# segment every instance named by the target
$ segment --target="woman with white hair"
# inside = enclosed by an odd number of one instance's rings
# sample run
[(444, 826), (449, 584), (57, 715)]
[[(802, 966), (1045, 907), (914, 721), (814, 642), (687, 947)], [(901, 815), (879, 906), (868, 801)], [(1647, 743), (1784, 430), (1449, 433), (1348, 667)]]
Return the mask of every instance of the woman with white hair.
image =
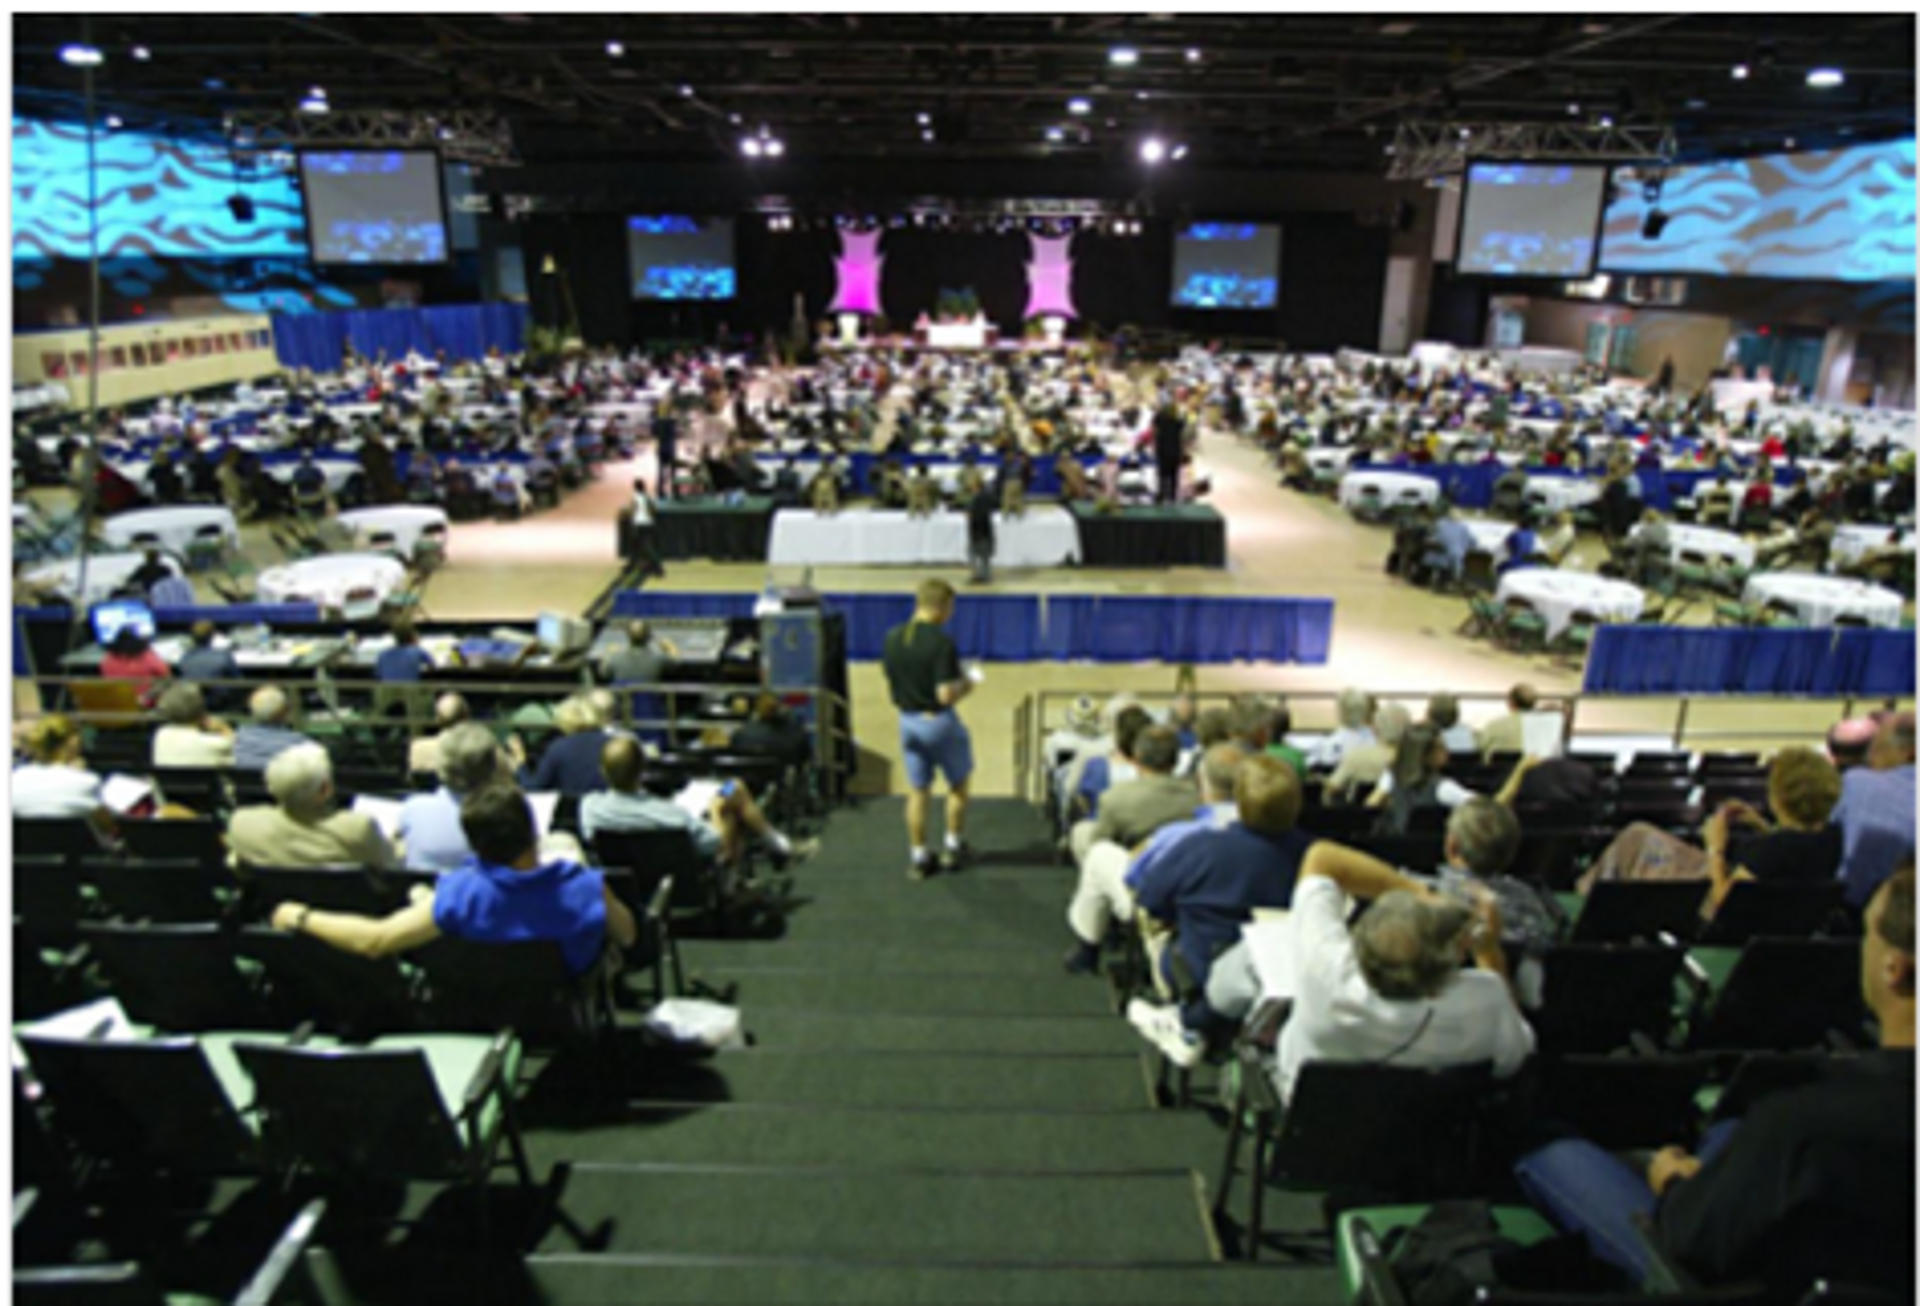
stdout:
[(152, 764), (156, 767), (226, 767), (232, 765), (234, 757), (234, 731), (226, 723), (208, 714), (200, 687), (193, 682), (181, 681), (170, 685), (161, 695), (157, 708), (164, 722), (154, 734), (152, 744)]
[(246, 807), (234, 812), (228, 824), (227, 843), (237, 863), (270, 866), (353, 866), (384, 870), (396, 865), (395, 851), (379, 827), (366, 815), (336, 806), (330, 755), (321, 744), (307, 742), (280, 752), (267, 765), (264, 778), (275, 805)]

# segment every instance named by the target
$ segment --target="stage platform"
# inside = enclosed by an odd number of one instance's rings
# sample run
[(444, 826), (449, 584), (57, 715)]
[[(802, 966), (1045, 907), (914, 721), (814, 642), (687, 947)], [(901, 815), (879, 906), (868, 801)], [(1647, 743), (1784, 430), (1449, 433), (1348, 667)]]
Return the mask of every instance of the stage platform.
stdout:
[(1225, 519), (1212, 507), (1196, 503), (1134, 506), (1105, 511), (1077, 502), (1071, 508), (1080, 535), (1083, 566), (1107, 568), (1226, 567), (1227, 555)]
[(970, 355), (989, 353), (1004, 355), (1021, 354), (1058, 354), (1087, 342), (1065, 339), (1058, 342), (1021, 338), (997, 338), (985, 345), (929, 343), (910, 335), (891, 335), (883, 337), (872, 337), (849, 343), (838, 340), (821, 341), (819, 348), (825, 353), (854, 353), (884, 351), (904, 351), (912, 353), (948, 353)]

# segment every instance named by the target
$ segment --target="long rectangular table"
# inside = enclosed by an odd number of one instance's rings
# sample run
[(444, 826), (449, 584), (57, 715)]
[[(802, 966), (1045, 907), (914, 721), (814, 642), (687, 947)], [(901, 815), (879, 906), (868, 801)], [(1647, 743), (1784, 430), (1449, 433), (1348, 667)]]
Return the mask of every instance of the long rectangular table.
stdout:
[[(964, 514), (944, 511), (925, 517), (912, 517), (901, 511), (850, 511), (824, 516), (804, 510), (783, 510), (775, 514), (766, 560), (775, 565), (965, 565), (967, 558), (967, 526)], [(1033, 506), (1016, 519), (995, 514), (995, 565), (1003, 567), (1048, 567), (1077, 564), (1081, 559), (1081, 543), (1072, 518), (1058, 506)]]
[(1083, 564), (1091, 567), (1150, 568), (1173, 566), (1226, 567), (1227, 556), (1225, 521), (1216, 510), (1201, 504), (1138, 506), (1103, 512), (1083, 503), (1072, 504), (1073, 519), (1079, 532)]
[[(724, 561), (762, 562), (767, 558), (774, 503), (770, 497), (749, 497), (737, 505), (716, 497), (654, 503), (656, 551), (663, 560), (702, 558)], [(632, 557), (632, 530), (630, 517), (622, 516), (622, 556)]]

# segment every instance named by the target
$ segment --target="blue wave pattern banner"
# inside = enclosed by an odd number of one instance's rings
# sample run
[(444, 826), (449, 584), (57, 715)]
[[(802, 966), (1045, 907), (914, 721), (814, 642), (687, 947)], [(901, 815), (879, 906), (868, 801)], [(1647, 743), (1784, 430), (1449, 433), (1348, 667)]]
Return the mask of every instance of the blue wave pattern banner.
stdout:
[(1772, 155), (1684, 167), (1669, 171), (1657, 207), (1671, 219), (1658, 240), (1643, 238), (1640, 228), (1649, 208), (1638, 177), (1625, 168), (1616, 173), (1618, 195), (1606, 214), (1600, 266), (1611, 273), (1676, 273), (1850, 281), (1914, 280), (1916, 251), (1915, 140), (1910, 138), (1837, 150)]
[[(130, 131), (100, 131), (95, 140), (101, 254), (103, 258), (304, 258), (307, 253), (302, 207), (289, 156), (238, 174), (230, 153), (215, 145)], [(14, 117), (12, 141), (12, 248), (15, 261), (90, 258), (86, 128), (80, 125)], [(253, 201), (253, 220), (238, 222), (226, 203), (237, 192)]]

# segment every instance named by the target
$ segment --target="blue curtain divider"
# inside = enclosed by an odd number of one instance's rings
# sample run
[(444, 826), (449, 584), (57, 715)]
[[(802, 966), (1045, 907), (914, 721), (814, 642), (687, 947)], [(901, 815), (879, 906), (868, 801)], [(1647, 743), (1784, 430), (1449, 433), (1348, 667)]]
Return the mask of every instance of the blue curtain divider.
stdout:
[[(1242, 661), (1325, 663), (1330, 649), (1333, 603), (1331, 599), (1093, 596), (967, 595), (957, 606), (949, 628), (963, 656), (1001, 662), (1090, 660), (1111, 662), (1156, 661), (1207, 663)], [(826, 605), (845, 616), (848, 657), (862, 662), (881, 657), (886, 632), (909, 618), (913, 599), (907, 594), (845, 593), (823, 595)], [(616, 596), (612, 611), (616, 617), (706, 617), (750, 614), (754, 595), (625, 591)]]
[(1846, 628), (1799, 630), (1722, 629), (1649, 626), (1604, 626), (1597, 632), (1589, 654), (1584, 683), (1585, 692), (1658, 695), (1699, 693), (1795, 696), (1864, 696), (1909, 695), (1915, 691), (1915, 640), (1913, 631)]
[(484, 303), (400, 309), (366, 309), (335, 312), (272, 315), (276, 354), (283, 366), (309, 368), (319, 372), (338, 371), (347, 341), (368, 358), (385, 349), (389, 359), (398, 359), (413, 349), (429, 357), (443, 349), (453, 362), (478, 359), (494, 346), (509, 354), (523, 349), (529, 314), (528, 305), (515, 303)]
[[(1437, 480), (1450, 501), (1461, 508), (1482, 509), (1491, 506), (1495, 482), (1509, 469), (1500, 464), (1421, 464), (1388, 462), (1366, 464), (1355, 470), (1388, 470), (1414, 474)], [(1642, 466), (1634, 471), (1642, 491), (1642, 505), (1671, 513), (1673, 500), (1690, 498), (1701, 481), (1711, 481), (1718, 474), (1712, 470), (1667, 470)], [(1563, 468), (1532, 467), (1524, 469), (1530, 477), (1580, 477), (1597, 481), (1604, 476), (1600, 470), (1574, 472)], [(1775, 483), (1785, 488), (1804, 478), (1803, 469), (1785, 465), (1775, 470)]]

